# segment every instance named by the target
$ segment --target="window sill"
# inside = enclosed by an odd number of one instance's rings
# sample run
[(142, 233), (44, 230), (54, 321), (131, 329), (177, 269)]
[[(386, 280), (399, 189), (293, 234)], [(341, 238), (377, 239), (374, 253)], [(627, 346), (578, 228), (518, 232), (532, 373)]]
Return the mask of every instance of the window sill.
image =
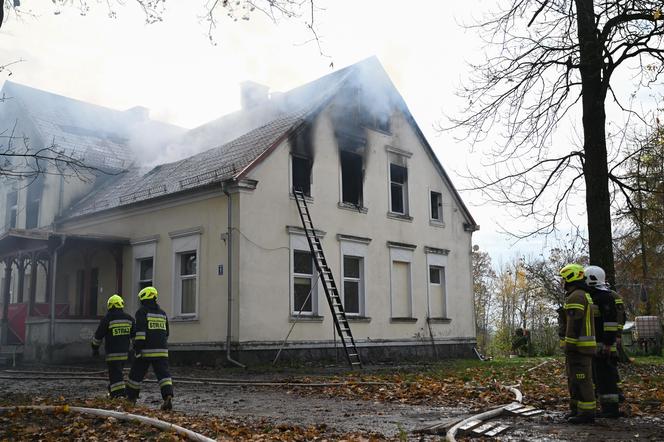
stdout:
[(177, 317), (172, 317), (169, 322), (184, 322), (182, 323), (189, 322), (198, 322), (199, 320), (198, 316), (175, 316)]
[[(312, 196), (306, 195), (305, 196), (305, 201), (308, 203), (312, 203), (314, 202), (314, 198)], [(289, 194), (289, 198), (292, 200), (294, 200), (296, 199), (294, 194), (291, 191)]]
[(346, 318), (349, 323), (370, 323), (371, 321), (371, 317), (360, 316), (352, 315), (348, 315), (347, 313)]
[(366, 214), (368, 212), (368, 208), (363, 206), (358, 207), (358, 206), (348, 203), (343, 202), (339, 202), (338, 204), (338, 208), (351, 211), (358, 213)]
[(443, 221), (439, 221), (434, 219), (430, 219), (429, 224), (434, 227), (443, 228), (445, 228), (445, 224)]
[(391, 317), (390, 320), (391, 323), (415, 323), (419, 320), (418, 319), (413, 317)]
[(392, 212), (387, 212), (387, 216), (388, 218), (402, 221), (412, 222), (413, 221), (413, 217), (409, 216), (408, 214), (404, 214)]
[(441, 317), (431, 317), (426, 320), (430, 323), (443, 324), (448, 324), (452, 322), (452, 320), (451, 318)]
[(323, 316), (315, 315), (302, 315), (298, 317), (296, 315), (292, 315), (288, 318), (290, 323), (299, 322), (309, 322), (322, 323), (324, 319), (324, 317)]

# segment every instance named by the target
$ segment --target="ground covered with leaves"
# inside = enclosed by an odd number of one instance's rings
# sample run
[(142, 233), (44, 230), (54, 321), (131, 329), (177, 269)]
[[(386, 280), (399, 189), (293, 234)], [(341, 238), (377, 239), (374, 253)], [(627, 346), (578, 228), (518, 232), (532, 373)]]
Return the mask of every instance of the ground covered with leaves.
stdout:
[[(55, 405), (59, 407), (55, 412), (15, 409), (0, 413), (0, 440), (178, 440), (178, 435), (133, 422), (88, 416), (73, 412), (69, 407), (80, 406), (121, 411), (158, 418), (218, 440), (296, 441), (321, 440), (375, 441), (384, 440), (421, 440), (416, 430), (430, 422), (446, 418), (461, 418), (513, 400), (515, 396), (505, 388), (513, 385), (523, 393), (525, 403), (543, 409), (546, 414), (527, 422), (522, 419), (511, 422), (516, 439), (568, 440), (573, 435), (561, 416), (567, 409), (567, 391), (563, 358), (521, 358), (483, 362), (472, 360), (442, 362), (437, 364), (395, 367), (370, 367), (358, 373), (324, 369), (256, 370), (251, 372), (222, 369), (173, 369), (176, 392), (175, 410), (167, 412), (158, 410), (159, 399), (157, 387), (147, 385), (137, 407), (120, 400), (111, 401), (102, 397), (105, 381), (100, 372), (78, 370), (87, 374), (77, 381), (61, 375), (36, 376), (27, 370), (0, 373), (0, 407), (14, 407), (20, 405)], [(611, 422), (600, 422), (585, 429), (587, 436), (597, 440), (614, 440), (651, 439), (664, 431), (664, 358), (639, 358), (634, 363), (620, 365), (627, 402), (622, 406), (630, 417)], [(54, 368), (40, 367), (45, 372)], [(427, 436), (424, 440), (438, 440)]]

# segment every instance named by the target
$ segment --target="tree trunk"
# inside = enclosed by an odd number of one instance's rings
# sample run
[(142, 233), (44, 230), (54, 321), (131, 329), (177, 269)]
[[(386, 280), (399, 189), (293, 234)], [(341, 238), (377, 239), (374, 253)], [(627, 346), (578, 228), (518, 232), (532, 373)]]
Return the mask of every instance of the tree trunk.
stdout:
[(614, 286), (615, 280), (608, 171), (605, 127), (606, 117), (604, 105), (606, 90), (602, 80), (602, 46), (598, 38), (599, 33), (596, 27), (593, 0), (576, 0), (578, 33), (580, 52), (580, 69), (582, 85), (584, 148), (584, 175), (586, 187), (586, 202), (588, 226), (590, 263), (602, 267), (605, 271), (609, 282)]

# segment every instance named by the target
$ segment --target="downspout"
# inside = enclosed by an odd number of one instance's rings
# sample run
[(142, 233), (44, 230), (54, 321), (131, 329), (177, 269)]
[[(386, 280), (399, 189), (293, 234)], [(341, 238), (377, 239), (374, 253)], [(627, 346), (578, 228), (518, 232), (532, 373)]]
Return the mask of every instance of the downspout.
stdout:
[(66, 236), (62, 235), (61, 238), (61, 243), (54, 249), (52, 265), (50, 278), (51, 276), (50, 311), (49, 345), (50, 353), (52, 358), (52, 350), (55, 343), (55, 320), (56, 288), (56, 280), (57, 268), (58, 252), (65, 244)]
[(226, 360), (232, 363), (243, 368), (247, 367), (238, 361), (233, 359), (231, 355), (232, 314), (233, 313), (232, 270), (233, 272), (232, 263), (232, 201), (231, 194), (226, 189), (226, 185), (222, 184), (223, 191), (227, 198), (227, 224), (228, 228), (227, 233), (227, 293), (228, 300), (227, 313), (227, 325), (226, 348)]

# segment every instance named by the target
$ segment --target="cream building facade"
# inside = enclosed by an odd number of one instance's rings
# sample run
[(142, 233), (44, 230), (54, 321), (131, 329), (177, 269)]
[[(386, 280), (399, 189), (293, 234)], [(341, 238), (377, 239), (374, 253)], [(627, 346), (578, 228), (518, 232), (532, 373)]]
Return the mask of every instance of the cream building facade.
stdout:
[[(122, 294), (131, 313), (137, 308), (136, 292), (148, 284), (159, 288), (159, 304), (169, 314), (171, 358), (205, 362), (254, 364), (271, 361), (281, 348), (280, 360), (334, 358), (340, 348), (324, 292), (318, 279), (293, 195), (294, 188), (305, 192), (311, 216), (339, 290), (358, 347), (365, 362), (470, 356), (475, 339), (472, 297), (471, 240), (476, 224), (389, 78), (376, 59), (368, 59), (289, 92), (269, 95), (265, 87), (246, 83), (243, 94), (244, 117), (225, 117), (176, 137), (167, 148), (173, 149), (196, 138), (210, 148), (185, 159), (146, 170), (129, 167), (116, 176), (101, 178), (42, 229), (9, 229), (0, 239), (0, 253), (8, 263), (20, 247), (44, 251), (44, 296), (27, 297), (32, 304), (49, 304), (47, 317), (28, 315), (23, 345), (26, 359), (86, 357), (86, 342), (96, 318), (105, 312), (105, 300), (115, 292)], [(225, 135), (224, 127), (231, 125), (237, 133), (239, 120), (243, 120), (242, 134)]]

